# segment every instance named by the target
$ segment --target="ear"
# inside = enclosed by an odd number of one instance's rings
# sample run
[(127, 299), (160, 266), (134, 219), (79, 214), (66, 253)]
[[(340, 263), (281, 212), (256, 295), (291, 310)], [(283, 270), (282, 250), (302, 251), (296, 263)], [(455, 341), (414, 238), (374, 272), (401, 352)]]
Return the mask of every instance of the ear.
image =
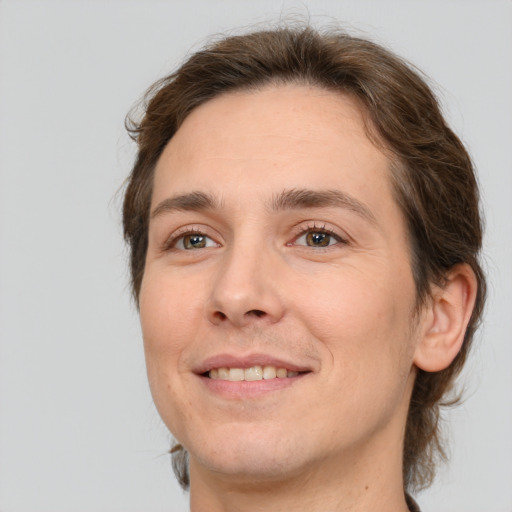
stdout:
[(415, 350), (413, 362), (419, 368), (428, 372), (435, 372), (443, 370), (449, 366), (461, 349), (465, 337), (466, 329), (472, 313), (477, 293), (477, 282), (474, 272), (468, 264), (459, 264), (452, 268), (447, 277), (446, 284), (442, 287), (435, 287), (428, 305), (424, 308), (422, 319), (421, 339), (419, 340)]

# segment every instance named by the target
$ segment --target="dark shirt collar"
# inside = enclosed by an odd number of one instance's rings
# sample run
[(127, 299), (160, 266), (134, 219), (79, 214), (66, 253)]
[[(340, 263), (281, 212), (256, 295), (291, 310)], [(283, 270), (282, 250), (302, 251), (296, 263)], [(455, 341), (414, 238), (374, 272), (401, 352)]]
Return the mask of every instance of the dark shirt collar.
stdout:
[(415, 501), (410, 495), (406, 494), (405, 497), (407, 506), (408, 506), (410, 512), (421, 512), (419, 507), (418, 505)]

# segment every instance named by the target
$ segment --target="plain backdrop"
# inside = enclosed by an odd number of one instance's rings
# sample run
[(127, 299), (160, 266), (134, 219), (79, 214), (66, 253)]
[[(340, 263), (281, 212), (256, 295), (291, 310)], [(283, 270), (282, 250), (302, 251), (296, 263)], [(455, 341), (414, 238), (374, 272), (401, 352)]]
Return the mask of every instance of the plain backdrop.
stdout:
[(186, 512), (187, 499), (173, 479), (168, 456), (169, 437), (155, 410), (147, 387), (138, 318), (129, 297), (126, 252), (121, 237), (118, 191), (128, 173), (135, 151), (123, 128), (124, 115), (152, 82), (172, 70), (191, 49), (198, 49), (208, 36), (236, 28), (298, 16), (326, 26), (337, 20), (354, 33), (369, 36), (407, 58), (429, 75), (449, 120), (469, 148), (479, 171), (487, 222), (485, 261), (490, 281), (490, 295), (484, 326), (461, 382), (465, 389), (466, 403), (446, 416), (452, 448), (451, 465), (441, 470), (433, 488), (417, 496), (424, 512), (512, 512), (512, 166), (512, 1), (431, 0), (427, 1), (358, 0), (292, 1), (193, 0), (181, 1), (46, 1), (0, 1), (0, 512)]

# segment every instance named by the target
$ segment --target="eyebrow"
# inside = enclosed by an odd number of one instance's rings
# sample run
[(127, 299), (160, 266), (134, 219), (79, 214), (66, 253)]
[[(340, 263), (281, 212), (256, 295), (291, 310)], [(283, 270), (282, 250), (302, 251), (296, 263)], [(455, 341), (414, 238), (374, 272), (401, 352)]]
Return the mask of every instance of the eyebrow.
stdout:
[(282, 192), (274, 197), (271, 203), (271, 209), (275, 211), (301, 209), (334, 207), (348, 209), (373, 224), (377, 224), (377, 219), (371, 210), (364, 204), (352, 196), (342, 191), (335, 190), (290, 189)]
[(189, 193), (175, 196), (167, 198), (160, 202), (154, 209), (151, 214), (151, 218), (154, 218), (165, 213), (176, 211), (196, 211), (217, 210), (221, 208), (221, 204), (213, 195), (202, 192), (197, 191)]
[[(373, 224), (377, 224), (377, 219), (371, 210), (364, 204), (352, 196), (344, 192), (336, 190), (289, 189), (275, 195), (270, 204), (270, 209), (275, 212), (286, 210), (291, 210), (334, 207), (348, 209)], [(221, 209), (222, 203), (214, 196), (205, 192), (196, 191), (179, 195), (164, 199), (155, 207), (151, 214), (151, 219), (166, 213), (176, 211), (209, 211)]]

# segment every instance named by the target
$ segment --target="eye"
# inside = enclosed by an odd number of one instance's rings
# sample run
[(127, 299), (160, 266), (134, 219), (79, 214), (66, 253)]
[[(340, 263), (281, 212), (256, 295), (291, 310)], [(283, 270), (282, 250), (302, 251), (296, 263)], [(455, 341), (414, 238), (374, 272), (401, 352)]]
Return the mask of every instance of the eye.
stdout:
[(304, 246), (321, 248), (326, 247), (337, 244), (344, 241), (339, 236), (333, 233), (326, 230), (320, 229), (310, 229), (301, 235), (295, 240), (295, 244)]
[(182, 235), (175, 240), (173, 244), (173, 248), (180, 250), (189, 250), (206, 248), (213, 247), (217, 247), (218, 245), (216, 242), (206, 235), (201, 233), (189, 233)]

